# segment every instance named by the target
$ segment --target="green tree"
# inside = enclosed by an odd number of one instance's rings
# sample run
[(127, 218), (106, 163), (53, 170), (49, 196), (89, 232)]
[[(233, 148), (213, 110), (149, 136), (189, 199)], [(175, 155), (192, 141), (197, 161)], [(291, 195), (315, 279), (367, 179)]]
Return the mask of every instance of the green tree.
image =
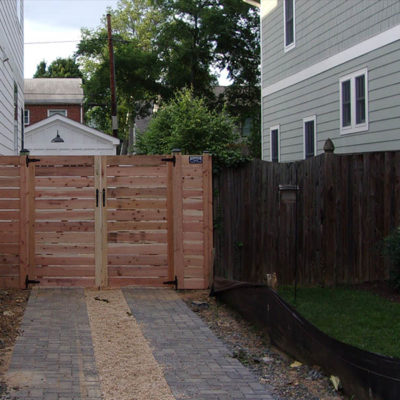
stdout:
[[(256, 10), (239, 0), (120, 0), (117, 9), (111, 10), (115, 53), (118, 97), (118, 108), (122, 138), (126, 137), (127, 133), (137, 115), (143, 115), (149, 112), (154, 101), (166, 101), (173, 97), (175, 91), (187, 87), (191, 87), (195, 95), (204, 98), (209, 108), (221, 109), (225, 107), (232, 115), (239, 116), (239, 123), (243, 124), (250, 116), (255, 122), (260, 110), (259, 87), (259, 18)], [(87, 102), (89, 108), (88, 115), (103, 130), (109, 130), (109, 107), (108, 55), (106, 30), (104, 26), (94, 31), (84, 30), (77, 55), (86, 79)], [(226, 69), (233, 84), (222, 99), (216, 99), (213, 90), (217, 83), (218, 72)]]
[(79, 68), (79, 65), (74, 58), (68, 57), (70, 58), (58, 58), (49, 65), (44, 60), (40, 62), (34, 75), (33, 74), (33, 78), (82, 78), (82, 73)]
[(138, 153), (145, 154), (168, 154), (175, 148), (180, 148), (183, 154), (200, 154), (204, 151), (209, 151), (213, 154), (216, 165), (234, 165), (244, 160), (238, 136), (235, 132), (235, 121), (223, 109), (221, 113), (208, 108), (204, 98), (195, 97), (192, 89), (184, 89), (177, 92), (173, 98), (160, 109), (151, 121), (147, 130), (138, 137), (137, 148)]
[[(116, 81), (120, 138), (126, 142), (129, 140), (129, 134), (137, 117), (143, 117), (149, 115), (156, 99), (161, 90), (158, 80), (160, 72), (158, 60), (156, 53), (143, 49), (138, 38), (127, 40), (122, 35), (114, 34), (113, 38), (114, 42), (114, 56), (116, 68)], [(105, 27), (97, 32), (83, 31), (83, 38), (78, 47), (77, 55), (82, 62), (85, 79), (84, 87), (85, 91), (88, 122), (106, 132), (111, 132), (111, 102), (109, 64), (109, 53), (107, 45), (107, 35)]]

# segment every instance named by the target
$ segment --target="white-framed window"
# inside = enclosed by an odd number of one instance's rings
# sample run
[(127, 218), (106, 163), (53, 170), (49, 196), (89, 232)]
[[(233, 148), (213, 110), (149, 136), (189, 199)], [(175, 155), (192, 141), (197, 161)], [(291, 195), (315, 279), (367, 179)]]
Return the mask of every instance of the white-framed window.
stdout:
[(271, 161), (274, 162), (279, 162), (280, 158), (280, 129), (279, 125), (270, 128), (270, 149)]
[(316, 119), (315, 115), (303, 119), (303, 132), (304, 142), (303, 140), (304, 146), (304, 159), (314, 157), (317, 153), (317, 140)]
[(284, 10), (283, 9), (284, 15), (284, 52), (288, 51), (295, 47), (295, 0), (284, 0), (283, 4)]
[(340, 133), (342, 134), (359, 132), (368, 130), (368, 73), (367, 69), (363, 69), (348, 75), (340, 79)]
[(30, 123), (30, 111), (29, 109), (25, 109), (24, 112), (24, 125), (29, 125)]
[(48, 109), (47, 112), (48, 117), (50, 117), (54, 115), (61, 115), (67, 117), (67, 110), (65, 109)]

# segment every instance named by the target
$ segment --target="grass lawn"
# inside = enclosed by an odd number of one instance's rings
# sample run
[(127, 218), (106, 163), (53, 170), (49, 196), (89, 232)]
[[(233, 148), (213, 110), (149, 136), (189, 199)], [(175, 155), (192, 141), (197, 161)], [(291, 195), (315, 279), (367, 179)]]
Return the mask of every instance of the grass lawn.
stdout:
[(325, 333), (341, 341), (369, 351), (395, 357), (400, 358), (400, 303), (395, 303), (369, 292), (345, 288), (298, 288), (296, 305), (294, 301), (293, 287), (279, 287), (279, 294), (289, 303), (294, 306), (301, 315)]

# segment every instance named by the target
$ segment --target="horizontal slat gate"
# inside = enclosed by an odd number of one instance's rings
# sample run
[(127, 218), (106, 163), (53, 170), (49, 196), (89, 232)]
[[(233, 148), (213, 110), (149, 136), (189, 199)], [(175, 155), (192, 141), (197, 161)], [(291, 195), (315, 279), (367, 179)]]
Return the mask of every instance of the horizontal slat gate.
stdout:
[(208, 288), (212, 262), (211, 159), (209, 155), (190, 157), (176, 153), (173, 157), (153, 156), (47, 156), (34, 159), (25, 156), (0, 157), (0, 287), (25, 287), (26, 279), (40, 282), (41, 286), (113, 287), (134, 285), (161, 286), (167, 281), (174, 281), (180, 289)]
[(168, 231), (167, 220), (168, 170), (167, 163), (159, 156), (138, 156), (134, 157), (107, 157), (106, 173), (107, 177), (107, 206), (108, 270), (109, 286), (141, 285), (160, 286), (168, 279)]
[(94, 164), (93, 157), (74, 157), (43, 157), (37, 162), (30, 165), (34, 172), (34, 239), (35, 251), (33, 257), (32, 277), (40, 281), (42, 286), (70, 286), (93, 287), (95, 283), (95, 207)]

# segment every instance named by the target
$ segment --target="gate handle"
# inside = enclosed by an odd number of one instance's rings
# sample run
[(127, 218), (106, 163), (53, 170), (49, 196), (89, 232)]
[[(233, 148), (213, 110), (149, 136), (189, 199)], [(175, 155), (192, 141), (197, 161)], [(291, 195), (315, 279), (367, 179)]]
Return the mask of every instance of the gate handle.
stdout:
[(105, 203), (106, 197), (105, 189), (103, 187), (103, 207), (105, 207)]
[(96, 189), (96, 207), (98, 207), (99, 199), (99, 191), (100, 190)]

